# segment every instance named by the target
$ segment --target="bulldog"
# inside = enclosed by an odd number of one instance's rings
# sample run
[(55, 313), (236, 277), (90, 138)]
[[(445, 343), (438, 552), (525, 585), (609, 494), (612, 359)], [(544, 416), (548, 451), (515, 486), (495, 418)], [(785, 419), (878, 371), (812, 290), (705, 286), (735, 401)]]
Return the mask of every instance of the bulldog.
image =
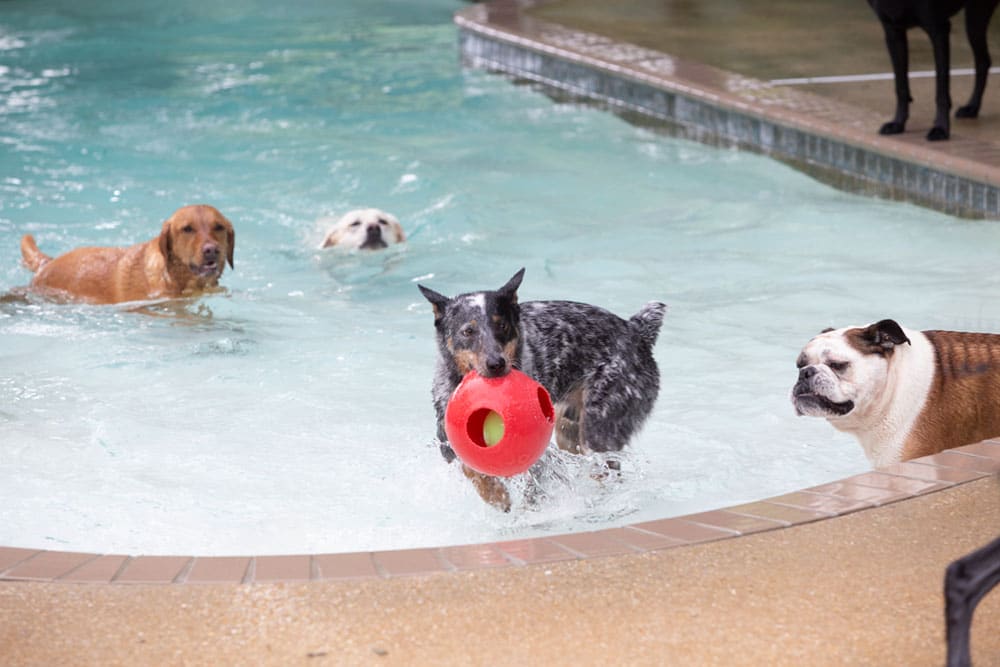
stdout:
[(1000, 436), (1000, 335), (949, 331), (913, 331), (889, 319), (866, 326), (827, 329), (808, 342), (797, 359), (798, 377), (790, 395), (798, 415), (825, 417), (834, 427), (857, 437), (871, 463), (877, 467)]

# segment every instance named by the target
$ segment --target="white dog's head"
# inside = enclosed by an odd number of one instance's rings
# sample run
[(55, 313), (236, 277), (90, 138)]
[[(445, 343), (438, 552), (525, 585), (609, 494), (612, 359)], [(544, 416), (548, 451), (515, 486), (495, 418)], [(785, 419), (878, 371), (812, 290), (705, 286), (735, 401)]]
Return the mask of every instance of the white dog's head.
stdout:
[(327, 233), (320, 248), (335, 246), (351, 249), (378, 250), (406, 240), (402, 226), (394, 216), (379, 209), (370, 208), (350, 211), (337, 220)]
[(888, 371), (894, 348), (910, 341), (900, 325), (892, 320), (883, 320), (866, 327), (853, 327), (826, 330), (812, 339), (803, 349), (797, 360), (798, 378), (791, 391), (791, 399), (798, 415), (825, 417), (834, 421), (857, 411), (861, 413), (883, 392), (888, 378)]

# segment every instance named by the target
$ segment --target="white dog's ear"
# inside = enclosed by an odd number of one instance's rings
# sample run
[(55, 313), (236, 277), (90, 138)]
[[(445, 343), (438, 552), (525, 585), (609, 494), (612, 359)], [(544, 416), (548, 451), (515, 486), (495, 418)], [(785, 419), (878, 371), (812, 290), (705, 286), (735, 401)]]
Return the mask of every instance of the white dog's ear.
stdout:
[(904, 343), (910, 344), (910, 341), (899, 324), (893, 320), (889, 319), (884, 319), (865, 328), (862, 332), (863, 339), (869, 344), (886, 352), (891, 351), (896, 345), (900, 345)]
[(439, 322), (444, 315), (446, 309), (451, 299), (435, 291), (418, 284), (418, 288), (427, 300), (432, 304), (435, 317), (435, 325)]
[(497, 291), (498, 296), (509, 299), (516, 302), (517, 298), (516, 292), (522, 281), (525, 269), (521, 268), (510, 280)]

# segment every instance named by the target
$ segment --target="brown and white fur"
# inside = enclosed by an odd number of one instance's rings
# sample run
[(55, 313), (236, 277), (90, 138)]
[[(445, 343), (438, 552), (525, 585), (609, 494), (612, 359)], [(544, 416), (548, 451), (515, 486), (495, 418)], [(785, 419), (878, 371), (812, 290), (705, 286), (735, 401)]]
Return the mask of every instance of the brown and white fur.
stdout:
[(158, 236), (146, 242), (127, 247), (82, 247), (53, 258), (40, 251), (32, 235), (25, 235), (21, 242), (23, 262), (35, 274), (29, 288), (46, 296), (98, 304), (108, 304), (155, 299), (191, 296), (217, 286), (226, 262), (232, 267), (235, 238), (232, 224), (214, 207), (207, 205), (192, 205), (179, 208), (163, 223)]
[(326, 226), (332, 223), (332, 226), (326, 234), (320, 248), (337, 247), (355, 250), (377, 250), (406, 241), (406, 236), (401, 224), (395, 216), (376, 208), (351, 210), (335, 221), (331, 218), (323, 218), (317, 223)]
[(827, 330), (813, 338), (803, 349), (797, 361), (799, 374), (790, 396), (798, 414), (826, 418), (834, 427), (857, 437), (870, 461), (877, 467), (915, 458), (1000, 435), (1000, 335), (949, 331), (914, 331), (887, 319), (870, 325)]

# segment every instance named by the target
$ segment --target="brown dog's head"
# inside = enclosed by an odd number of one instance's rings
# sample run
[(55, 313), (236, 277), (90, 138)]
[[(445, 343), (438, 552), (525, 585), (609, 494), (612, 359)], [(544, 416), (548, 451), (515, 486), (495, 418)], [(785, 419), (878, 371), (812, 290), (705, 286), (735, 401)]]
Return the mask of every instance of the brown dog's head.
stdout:
[(159, 239), (159, 247), (168, 268), (190, 273), (195, 282), (207, 286), (216, 284), (224, 269), (225, 261), (232, 267), (235, 239), (233, 225), (217, 209), (209, 205), (189, 205), (176, 210), (164, 223)]

